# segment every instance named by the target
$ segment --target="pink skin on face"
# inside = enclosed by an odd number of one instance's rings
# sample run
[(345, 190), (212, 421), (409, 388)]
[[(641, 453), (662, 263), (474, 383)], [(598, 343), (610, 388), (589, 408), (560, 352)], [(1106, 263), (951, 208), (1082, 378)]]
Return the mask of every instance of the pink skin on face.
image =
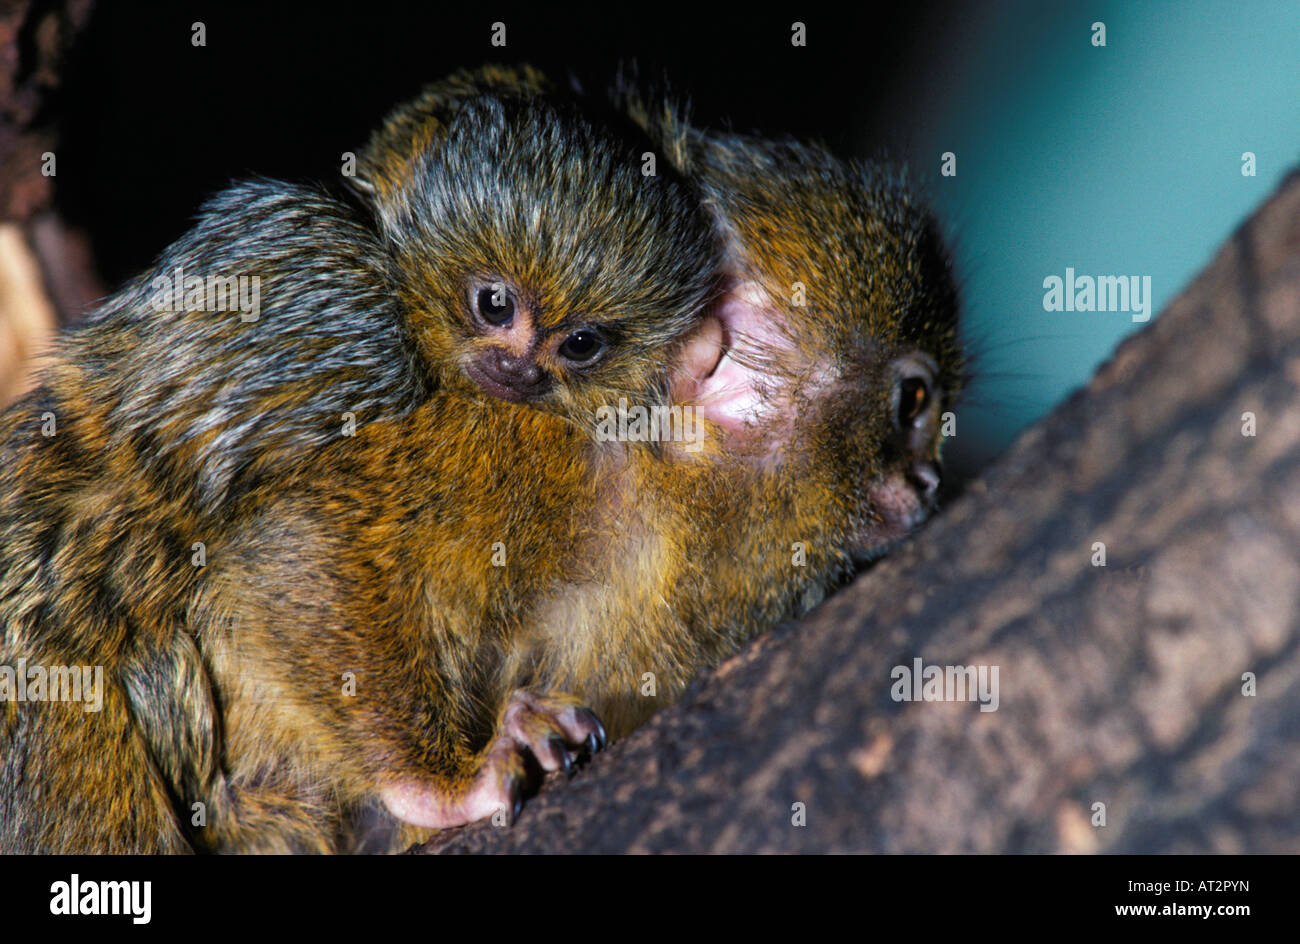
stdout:
[[(684, 349), (679, 380), (674, 389), (674, 402), (693, 405), (699, 417), (715, 423), (732, 442), (743, 443), (755, 436), (764, 436), (766, 448), (759, 451), (761, 461), (773, 461), (792, 436), (797, 416), (792, 390), (776, 385), (774, 374), (765, 376), (763, 365), (774, 357), (795, 352), (783, 327), (784, 317), (761, 288), (753, 282), (739, 282), (724, 295)], [(864, 554), (875, 554), (910, 533), (927, 517), (938, 482), (938, 465), (918, 457), (909, 472), (895, 471), (863, 484), (873, 518), (858, 542)], [(802, 397), (815, 398), (831, 389), (838, 378), (831, 364), (809, 364), (800, 385)]]
[(701, 326), (684, 351), (681, 380), (674, 392), (676, 402), (693, 404), (700, 418), (708, 419), (730, 434), (740, 435), (756, 423), (788, 407), (787, 398), (771, 388), (771, 381), (762, 374), (760, 365), (774, 355), (793, 350), (793, 346), (779, 326), (779, 315), (761, 288), (751, 282), (744, 282), (729, 290)]
[(925, 519), (928, 509), (915, 488), (902, 472), (892, 472), (868, 488), (872, 506), (880, 514), (880, 524), (872, 530), (872, 537), (881, 542), (890, 542), (903, 538)]

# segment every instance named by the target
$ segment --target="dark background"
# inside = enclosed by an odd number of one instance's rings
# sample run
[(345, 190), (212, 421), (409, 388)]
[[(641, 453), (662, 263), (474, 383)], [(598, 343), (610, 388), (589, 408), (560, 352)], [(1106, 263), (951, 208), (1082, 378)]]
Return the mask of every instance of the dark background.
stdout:
[[(820, 138), (844, 153), (853, 153), (865, 134), (881, 129), (881, 146), (897, 147), (885, 130), (893, 97), (907, 88), (907, 58), (917, 40), (933, 30), (936, 4), (860, 5), (827, 18), (806, 7), (765, 14), (748, 9), (708, 12), (629, 4), (580, 11), (544, 11), (537, 6), (368, 3), (339, 8), (292, 4), (225, 3), (217, 4), (99, 3), (71, 68), (61, 104), (60, 211), (89, 232), (104, 281), (113, 286), (148, 265), (162, 247), (183, 232), (204, 198), (236, 178), (254, 173), (285, 178), (323, 178), (338, 174), (341, 152), (357, 149), (392, 106), (454, 69), (492, 62), (531, 62), (558, 79), (573, 74), (587, 89), (603, 89), (621, 63), (635, 63), (644, 76), (666, 74), (674, 88), (690, 96), (697, 117), (711, 124), (729, 120), (737, 129)], [(789, 27), (796, 18), (808, 22), (809, 48), (792, 48)], [(491, 24), (499, 19), (507, 24), (507, 47), (490, 46)], [(197, 20), (207, 24), (207, 47), (192, 47), (190, 27)]]

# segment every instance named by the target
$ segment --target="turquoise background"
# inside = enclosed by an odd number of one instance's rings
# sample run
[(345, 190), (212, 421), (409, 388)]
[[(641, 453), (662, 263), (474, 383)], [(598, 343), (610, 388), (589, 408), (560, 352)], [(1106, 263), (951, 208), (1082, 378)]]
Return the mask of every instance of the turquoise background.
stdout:
[[(907, 146), (911, 160), (921, 168), (951, 237), (964, 288), (967, 336), (977, 358), (970, 395), (958, 411), (958, 436), (951, 451), (965, 464), (980, 465), (1087, 379), (1124, 336), (1141, 328), (1126, 312), (1044, 312), (1042, 280), (1071, 266), (1081, 275), (1150, 275), (1154, 317), (1212, 257), (1217, 246), (1272, 192), (1288, 169), (1300, 163), (1300, 2), (1204, 2), (1052, 4), (1017, 2), (966, 14), (948, 35), (937, 35), (912, 75), (923, 75), (907, 107), (925, 116)], [(941, 177), (938, 156), (946, 150), (957, 153), (957, 177)], [(1091, 23), (1105, 22), (1107, 46), (1093, 47)], [(1256, 177), (1242, 176), (1242, 152), (1256, 154)]]

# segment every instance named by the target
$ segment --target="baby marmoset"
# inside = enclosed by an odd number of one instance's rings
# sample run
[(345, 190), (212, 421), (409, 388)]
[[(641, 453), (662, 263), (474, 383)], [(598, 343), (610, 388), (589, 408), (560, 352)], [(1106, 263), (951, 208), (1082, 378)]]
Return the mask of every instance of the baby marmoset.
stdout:
[[(556, 98), (480, 87), (434, 96), (417, 144), (387, 162), (386, 144), (411, 112), (400, 108), (363, 157), (362, 169), (395, 168), (365, 179), (360, 207), (315, 189), (268, 181), (240, 185), (213, 200), (195, 228), (63, 341), (44, 383), (6, 411), (0, 496), (0, 664), (104, 667), (102, 711), (56, 703), (0, 703), (0, 847), (7, 851), (334, 850), (351, 842), (349, 815), (376, 797), (418, 828), (464, 822), (514, 804), (528, 764), (567, 766), (572, 749), (604, 739), (598, 722), (571, 696), (517, 686), (500, 668), (533, 593), (568, 576), (575, 547), (588, 545), (589, 513), (607, 501), (602, 463), (626, 461), (592, 446), (589, 417), (595, 405), (620, 396), (642, 403), (666, 399), (674, 364), (716, 281), (718, 258), (707, 218), (679, 180), (640, 174), (640, 148)], [(260, 279), (260, 310), (251, 317), (157, 294), (171, 277)]]

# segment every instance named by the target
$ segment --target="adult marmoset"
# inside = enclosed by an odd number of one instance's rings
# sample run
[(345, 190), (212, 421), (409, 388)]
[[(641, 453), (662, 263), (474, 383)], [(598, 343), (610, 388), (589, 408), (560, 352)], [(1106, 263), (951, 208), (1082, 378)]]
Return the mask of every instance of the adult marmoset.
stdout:
[[(588, 545), (592, 513), (607, 504), (605, 464), (623, 464), (628, 452), (593, 448), (588, 419), (595, 405), (619, 396), (643, 403), (663, 399), (720, 267), (708, 219), (680, 180), (640, 173), (641, 148), (563, 101), (529, 89), (481, 88), (462, 95), (454, 79), (416, 145), (387, 154), (411, 111), (400, 109), (363, 155), (363, 177), (356, 202), (317, 188), (261, 180), (235, 187), (210, 202), (195, 228), (62, 341), (42, 385), (5, 411), (0, 458), (0, 665), (104, 667), (101, 711), (59, 701), (0, 702), (0, 847), (7, 851), (330, 851), (355, 845), (354, 815), (377, 799), (416, 829), (462, 822), (514, 806), (530, 766), (566, 767), (574, 750), (603, 740), (599, 722), (572, 696), (500, 670), (534, 595), (571, 575), (567, 562)], [(212, 304), (212, 279), (224, 293), (240, 279), (257, 280), (252, 311)]]
[[(509, 639), (499, 672), (504, 680), (577, 693), (618, 736), (626, 733), (678, 694), (698, 671), (732, 654), (750, 637), (809, 608), (871, 558), (916, 527), (932, 509), (940, 480), (940, 418), (958, 396), (962, 372), (956, 287), (938, 224), (899, 171), (839, 160), (821, 146), (693, 128), (669, 101), (623, 86), (614, 99), (651, 137), (659, 156), (692, 181), (725, 249), (718, 274), (724, 289), (673, 366), (672, 407), (691, 409), (706, 426), (707, 449), (629, 450), (604, 467), (601, 501), (580, 511), (587, 521), (584, 538), (566, 548), (566, 576), (549, 589), (534, 584), (536, 604)], [(418, 142), (428, 121), (416, 115), (405, 131)]]
[(900, 174), (869, 163), (842, 162), (821, 146), (692, 128), (673, 105), (624, 86), (616, 97), (695, 185), (724, 243), (724, 291), (692, 338), (693, 368), (674, 386), (674, 404), (692, 407), (707, 425), (710, 448), (697, 453), (634, 453), (610, 480), (609, 527), (589, 549), (584, 580), (560, 587), (540, 606), (510, 656), (543, 686), (574, 692), (599, 713), (613, 736), (623, 735), (679, 694), (700, 669), (718, 663), (759, 632), (808, 609), (870, 559), (916, 527), (933, 507), (939, 482), (940, 420), (959, 392), (962, 372), (956, 285), (937, 223)]

